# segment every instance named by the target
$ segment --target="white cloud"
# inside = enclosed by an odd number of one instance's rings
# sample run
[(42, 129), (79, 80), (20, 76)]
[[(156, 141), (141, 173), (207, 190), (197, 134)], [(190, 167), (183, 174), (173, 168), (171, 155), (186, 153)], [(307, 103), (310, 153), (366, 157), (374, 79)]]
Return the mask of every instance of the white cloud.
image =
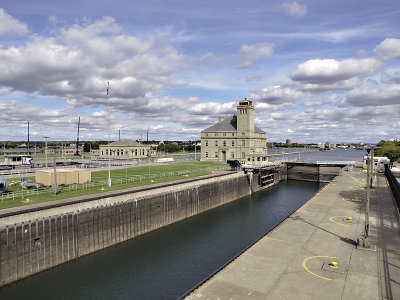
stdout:
[(371, 88), (367, 87), (360, 88), (349, 92), (345, 98), (346, 102), (352, 105), (357, 106), (375, 106), (396, 105), (400, 105), (400, 85), (393, 85), (389, 86), (380, 86)]
[(384, 61), (392, 61), (390, 60), (400, 59), (400, 39), (392, 38), (387, 38), (377, 46), (374, 50)]
[(83, 26), (75, 25), (61, 30), (50, 37), (35, 36), (24, 45), (5, 48), (0, 48), (0, 86), (6, 87), (11, 90), (57, 97), (65, 99), (70, 106), (100, 105), (108, 103), (105, 96), (106, 84), (110, 80), (112, 94), (110, 100), (117, 106), (127, 108), (146, 98), (150, 94), (167, 87), (185, 86), (186, 82), (172, 78), (173, 73), (186, 67), (190, 60), (187, 56), (180, 54), (177, 49), (169, 45), (161, 45), (147, 38), (143, 40), (126, 34), (120, 34), (121, 28), (111, 17), (105, 17)]
[(0, 37), (10, 34), (16, 33), (17, 34), (23, 35), (28, 33), (28, 29), (27, 26), (11, 16), (7, 14), (4, 10), (0, 8)]
[(360, 57), (364, 57), (366, 54), (366, 50), (365, 49), (361, 49), (357, 51), (357, 56)]
[(248, 68), (253, 66), (255, 62), (263, 58), (268, 57), (272, 55), (276, 46), (274, 43), (269, 43), (265, 42), (263, 43), (258, 43), (250, 45), (242, 45), (239, 51), (241, 52), (242, 56), (242, 60), (239, 66), (239, 68)]
[(319, 84), (313, 83), (298, 84), (298, 88), (303, 91), (315, 94), (330, 92), (334, 92), (351, 90), (359, 86), (363, 83), (361, 79), (357, 77), (354, 77), (349, 79), (331, 83), (323, 83)]
[(220, 103), (216, 102), (209, 102), (205, 103), (199, 103), (189, 107), (188, 110), (189, 113), (199, 115), (207, 115), (216, 117), (218, 116), (231, 115), (236, 113), (236, 109), (237, 103), (235, 102)]
[(329, 84), (349, 79), (356, 76), (365, 76), (372, 75), (378, 72), (380, 68), (380, 62), (374, 59), (362, 59), (358, 60), (354, 59), (348, 59), (340, 61), (333, 59), (312, 59), (300, 64), (297, 68), (291, 75), (292, 80), (305, 83), (318, 84)]
[(270, 86), (272, 87), (267, 87), (259, 90), (255, 90), (251, 92), (250, 98), (254, 100), (254, 101), (258, 101), (266, 103), (273, 105), (279, 105), (283, 103), (293, 103), (302, 98), (307, 97), (307, 94), (303, 93), (303, 92), (292, 89), (290, 87), (280, 86)]
[(291, 1), (293, 2), (285, 2), (281, 5), (287, 14), (288, 13), (289, 15), (298, 16), (303, 16), (307, 14), (307, 8), (305, 4), (302, 4), (296, 1)]

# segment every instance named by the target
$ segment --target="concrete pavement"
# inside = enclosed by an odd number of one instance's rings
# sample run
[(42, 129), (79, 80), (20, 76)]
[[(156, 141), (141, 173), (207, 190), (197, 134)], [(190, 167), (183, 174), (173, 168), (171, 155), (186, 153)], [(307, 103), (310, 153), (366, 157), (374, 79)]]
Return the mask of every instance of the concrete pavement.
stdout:
[[(190, 294), (186, 299), (339, 299), (400, 299), (400, 233), (398, 221), (394, 213), (394, 206), (390, 190), (383, 174), (376, 174), (370, 198), (370, 214), (371, 234), (369, 238), (370, 248), (357, 248), (355, 241), (363, 235), (365, 214), (365, 201), (366, 197), (365, 184), (366, 173), (359, 169), (354, 169), (337, 177), (304, 205), (240, 256)], [(336, 269), (332, 262), (337, 262)]]

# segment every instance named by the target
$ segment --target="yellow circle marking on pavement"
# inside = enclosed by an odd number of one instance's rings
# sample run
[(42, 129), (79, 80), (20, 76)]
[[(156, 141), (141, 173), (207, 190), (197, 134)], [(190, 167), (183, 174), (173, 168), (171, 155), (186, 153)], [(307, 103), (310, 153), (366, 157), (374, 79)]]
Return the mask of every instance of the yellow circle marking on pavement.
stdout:
[(344, 218), (348, 219), (350, 217), (346, 216), (332, 216), (330, 219), (330, 221), (339, 225), (346, 226), (350, 225), (348, 224), (343, 223), (339, 223), (335, 221), (334, 222), (334, 218)]
[(306, 265), (307, 261), (314, 258), (331, 258), (339, 260), (340, 259), (336, 257), (326, 256), (313, 256), (306, 258), (303, 262), (303, 266), (306, 271), (311, 274), (317, 277), (327, 280), (332, 280), (331, 278), (327, 278), (314, 273), (310, 271)]

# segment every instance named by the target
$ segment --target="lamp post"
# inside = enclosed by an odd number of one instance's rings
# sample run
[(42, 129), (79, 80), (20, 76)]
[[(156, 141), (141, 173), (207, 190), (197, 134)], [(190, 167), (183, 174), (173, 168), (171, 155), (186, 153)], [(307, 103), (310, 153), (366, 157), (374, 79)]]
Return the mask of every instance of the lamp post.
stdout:
[(48, 152), (47, 139), (49, 138), (48, 136), (44, 136), (45, 140), (45, 165), (47, 170), (48, 165), (48, 161), (47, 158)]
[(109, 104), (109, 83), (108, 81), (107, 92), (107, 99), (108, 97), (107, 105), (107, 111), (108, 129), (108, 187), (111, 187), (111, 180), (110, 163), (111, 154), (110, 151), (110, 114), (109, 109), (110, 111)]
[(367, 153), (367, 157), (366, 161), (367, 167), (367, 171), (366, 190), (366, 204), (365, 219), (364, 238), (365, 236), (364, 244), (365, 248), (367, 245), (367, 238), (369, 237), (370, 233), (369, 214), (369, 210), (370, 190), (370, 182), (371, 162), (371, 158), (370, 153), (372, 149), (373, 152), (373, 147), (368, 147), (367, 149), (366, 147)]
[(379, 149), (381, 147), (377, 147), (371, 146), (366, 148), (367, 154), (366, 160), (367, 170), (366, 191), (365, 224), (364, 230), (364, 234), (363, 238), (359, 239), (358, 240), (357, 242), (358, 246), (366, 247), (367, 248), (369, 247), (368, 238), (370, 235), (369, 211), (370, 201), (370, 188), (372, 188), (372, 178), (371, 174), (373, 166), (373, 162), (374, 150)]

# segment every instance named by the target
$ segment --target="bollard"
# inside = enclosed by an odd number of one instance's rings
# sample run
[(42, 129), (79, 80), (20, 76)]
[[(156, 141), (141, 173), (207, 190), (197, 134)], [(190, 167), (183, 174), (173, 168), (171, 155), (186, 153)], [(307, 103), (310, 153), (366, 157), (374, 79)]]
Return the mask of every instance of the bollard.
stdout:
[(331, 268), (338, 268), (337, 263), (338, 262), (334, 261), (329, 264)]

